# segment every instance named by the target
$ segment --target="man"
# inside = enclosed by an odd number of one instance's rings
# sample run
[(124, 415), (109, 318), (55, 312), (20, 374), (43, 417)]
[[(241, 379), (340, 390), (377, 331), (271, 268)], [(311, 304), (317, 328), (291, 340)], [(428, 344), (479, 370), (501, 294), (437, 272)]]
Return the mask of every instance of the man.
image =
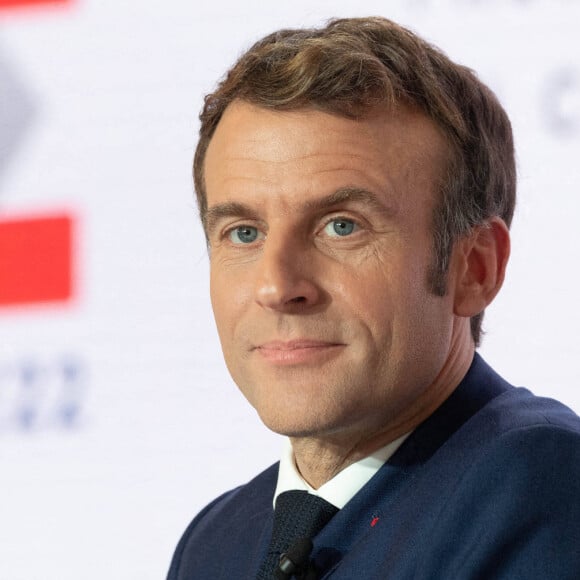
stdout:
[(196, 191), (210, 254), (212, 303), (226, 363), (237, 384), (268, 428), (288, 436), (290, 445), (282, 460), (246, 484), (219, 497), (196, 517), (177, 547), (168, 578), (388, 578), (393, 579), (580, 578), (580, 419), (568, 408), (506, 384), (474, 351), (480, 339), (482, 314), (502, 286), (510, 246), (508, 229), (515, 205), (515, 166), (510, 121), (492, 93), (474, 75), (407, 30), (382, 18), (335, 20), (322, 29), (280, 31), (261, 40), (240, 58), (214, 93), (206, 98), (194, 168)]

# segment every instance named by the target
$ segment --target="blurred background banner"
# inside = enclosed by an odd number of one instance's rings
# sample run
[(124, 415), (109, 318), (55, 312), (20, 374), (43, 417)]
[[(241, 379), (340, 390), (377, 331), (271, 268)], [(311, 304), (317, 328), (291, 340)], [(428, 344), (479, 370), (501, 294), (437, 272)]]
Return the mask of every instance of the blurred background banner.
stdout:
[(20, 7), (40, 5), (61, 4), (70, 3), (71, 0), (0, 0), (0, 8)]
[(511, 382), (561, 400), (580, 412), (578, 327), (580, 176), (580, 0), (438, 0), (326, 1), (295, 0), (291, 3), (181, 2), (154, 0), (0, 0), (0, 580), (153, 580), (163, 578), (177, 540), (192, 516), (216, 494), (245, 481), (277, 458), (281, 439), (265, 430), (232, 383), (223, 364), (208, 297), (208, 259), (194, 201), (190, 169), (202, 99), (241, 51), (262, 35), (277, 28), (320, 24), (332, 16), (385, 15), (411, 28), (478, 73), (496, 92), (512, 117), (518, 154), (519, 202), (513, 228), (513, 253), (505, 288), (487, 313), (482, 355)]
[(45, 215), (34, 217), (29, 215), (25, 218), (15, 219), (1, 219), (0, 224), (0, 305), (4, 306), (66, 301), (71, 297), (73, 273), (72, 268), (72, 218), (67, 215)]

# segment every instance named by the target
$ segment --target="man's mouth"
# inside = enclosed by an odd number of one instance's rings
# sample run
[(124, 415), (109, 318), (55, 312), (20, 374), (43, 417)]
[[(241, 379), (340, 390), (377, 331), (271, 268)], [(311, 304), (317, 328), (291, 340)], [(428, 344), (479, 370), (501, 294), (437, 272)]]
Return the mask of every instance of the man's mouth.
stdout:
[(277, 364), (294, 364), (313, 363), (335, 355), (346, 346), (342, 343), (321, 340), (305, 339), (296, 339), (289, 341), (271, 341), (263, 343), (254, 348), (263, 358), (272, 363)]

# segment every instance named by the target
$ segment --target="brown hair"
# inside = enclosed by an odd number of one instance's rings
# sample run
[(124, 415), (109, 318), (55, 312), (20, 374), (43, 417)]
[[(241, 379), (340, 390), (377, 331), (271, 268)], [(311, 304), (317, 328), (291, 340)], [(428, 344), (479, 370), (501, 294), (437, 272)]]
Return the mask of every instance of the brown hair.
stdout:
[[(278, 31), (259, 41), (238, 59), (214, 92), (206, 96), (201, 115), (200, 137), (194, 158), (194, 180), (201, 218), (204, 225), (207, 208), (203, 169), (207, 147), (227, 106), (237, 99), (270, 109), (289, 110), (309, 107), (352, 118), (361, 117), (377, 106), (403, 104), (416, 107), (435, 122), (446, 137), (450, 147), (450, 162), (444, 170), (440, 200), (433, 215), (434, 257), (428, 276), (429, 286), (434, 294), (445, 295), (449, 260), (455, 240), (494, 216), (500, 216), (510, 226), (515, 204), (516, 175), (511, 126), (507, 115), (490, 89), (480, 82), (473, 71), (452, 61), (438, 49), (392, 21), (379, 17), (332, 20), (323, 28)], [(480, 341), (483, 312), (471, 318), (471, 333), (477, 346)]]

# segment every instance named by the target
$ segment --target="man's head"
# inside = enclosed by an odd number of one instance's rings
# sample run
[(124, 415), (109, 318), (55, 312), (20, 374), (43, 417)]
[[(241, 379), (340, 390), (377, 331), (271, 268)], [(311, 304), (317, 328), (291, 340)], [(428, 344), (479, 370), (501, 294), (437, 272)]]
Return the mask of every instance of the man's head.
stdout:
[[(194, 179), (202, 221), (206, 227), (207, 200), (204, 167), (207, 148), (226, 109), (237, 100), (275, 111), (318, 110), (351, 119), (364, 119), (379, 108), (395, 110), (405, 107), (420, 111), (437, 125), (445, 139), (449, 154), (442, 163), (438, 186), (439, 196), (432, 214), (433, 259), (427, 273), (429, 287), (435, 295), (445, 295), (450, 254), (457, 239), (496, 215), (509, 226), (514, 211), (516, 178), (511, 127), (506, 114), (491, 91), (477, 79), (472, 71), (451, 61), (438, 50), (397, 24), (381, 18), (335, 20), (321, 29), (283, 30), (270, 35), (255, 44), (238, 61), (213, 93), (207, 96), (201, 116), (200, 139), (194, 161)], [(471, 333), (476, 344), (480, 341), (482, 312), (471, 317)]]

